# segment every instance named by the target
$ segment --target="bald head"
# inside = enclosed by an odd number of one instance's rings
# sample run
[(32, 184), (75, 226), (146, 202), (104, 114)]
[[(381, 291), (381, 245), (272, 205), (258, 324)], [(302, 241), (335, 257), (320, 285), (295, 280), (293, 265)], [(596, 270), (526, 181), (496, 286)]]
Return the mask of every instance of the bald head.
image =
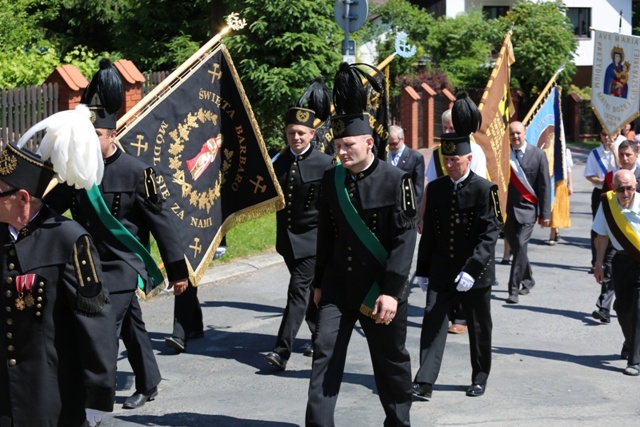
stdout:
[(613, 188), (616, 194), (617, 199), (620, 205), (624, 208), (629, 208), (634, 198), (637, 186), (637, 182), (634, 173), (629, 170), (621, 169), (614, 173), (613, 182)]

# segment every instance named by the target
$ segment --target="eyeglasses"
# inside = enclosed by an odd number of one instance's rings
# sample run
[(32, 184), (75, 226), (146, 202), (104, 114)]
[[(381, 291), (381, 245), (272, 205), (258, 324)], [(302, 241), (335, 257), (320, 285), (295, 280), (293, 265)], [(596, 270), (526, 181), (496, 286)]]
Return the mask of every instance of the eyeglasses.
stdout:
[(0, 192), (0, 197), (3, 197), (11, 195), (19, 191), (21, 189), (15, 188), (2, 192)]
[[(616, 194), (617, 193), (622, 193), (628, 191), (635, 191), (637, 187), (633, 186), (620, 186), (615, 189)], [(0, 193), (0, 196), (2, 196), (2, 193)]]

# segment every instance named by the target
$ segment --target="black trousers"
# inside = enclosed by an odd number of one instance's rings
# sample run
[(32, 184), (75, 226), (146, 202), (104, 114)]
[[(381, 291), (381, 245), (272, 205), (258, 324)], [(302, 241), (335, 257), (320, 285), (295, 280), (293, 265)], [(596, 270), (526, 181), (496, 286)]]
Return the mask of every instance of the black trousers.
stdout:
[(317, 308), (313, 300), (313, 289), (312, 285), (315, 267), (315, 257), (307, 257), (298, 260), (285, 258), (285, 262), (290, 273), (290, 280), (287, 295), (287, 300), (277, 337), (275, 346), (273, 351), (277, 353), (283, 358), (288, 360), (292, 352), (293, 343), (302, 323), (305, 318), (313, 338), (315, 331), (315, 326), (317, 315)]
[(332, 303), (322, 303), (318, 315), (312, 372), (309, 387), (306, 415), (306, 427), (330, 427), (335, 425), (334, 413), (338, 395), (343, 377), (348, 346), (354, 326), (359, 321), (366, 338), (370, 352), (377, 391), (386, 416), (383, 426), (393, 427), (410, 426), (411, 388), (411, 366), (409, 354), (405, 347), (407, 324), (407, 300), (399, 301), (395, 318), (389, 325), (375, 324), (374, 320), (354, 309), (348, 309)]
[(187, 342), (191, 334), (198, 333), (203, 331), (203, 319), (202, 312), (197, 295), (197, 287), (195, 287), (189, 282), (187, 289), (181, 294), (174, 298), (174, 319), (172, 336), (179, 338), (185, 342)]
[(532, 270), (529, 262), (528, 253), (528, 243), (532, 234), (535, 223), (523, 224), (519, 223), (513, 216), (508, 217), (504, 227), (504, 234), (510, 246), (513, 257), (508, 286), (509, 295), (517, 297), (521, 286), (530, 290), (535, 284), (532, 274)]
[(614, 288), (612, 276), (612, 260), (616, 253), (616, 252), (611, 243), (610, 242), (605, 252), (605, 256), (603, 262), (603, 271), (604, 279), (601, 288), (600, 294), (596, 302), (596, 306), (600, 309), (608, 311), (611, 310), (614, 297)]
[(142, 312), (135, 291), (111, 293), (110, 298), (116, 318), (117, 335), (121, 337), (127, 351), (127, 357), (132, 368), (135, 378), (136, 392), (143, 392), (157, 386), (161, 380), (160, 372), (142, 316)]
[(473, 289), (466, 292), (459, 292), (454, 289), (450, 291), (439, 291), (429, 287), (420, 340), (420, 366), (414, 381), (418, 383), (424, 383), (435, 384), (440, 370), (447, 338), (448, 320), (447, 315), (453, 306), (459, 302), (462, 306), (466, 316), (470, 345), (470, 357), (472, 369), (471, 382), (475, 384), (485, 385), (490, 372), (491, 366), (492, 321), (490, 309), (491, 286)]
[(628, 365), (640, 364), (640, 264), (632, 258), (623, 252), (617, 252), (612, 261), (613, 283), (616, 298), (614, 305), (617, 315), (625, 340), (625, 344), (629, 350), (629, 354)]
[[(600, 188), (594, 188), (592, 192), (591, 199), (591, 203), (592, 219), (596, 218), (595, 217), (601, 201), (601, 197), (602, 191)], [(595, 243), (596, 233), (592, 230), (590, 230), (590, 235), (591, 251), (592, 255), (591, 264), (592, 268), (595, 264), (596, 256), (596, 252)]]

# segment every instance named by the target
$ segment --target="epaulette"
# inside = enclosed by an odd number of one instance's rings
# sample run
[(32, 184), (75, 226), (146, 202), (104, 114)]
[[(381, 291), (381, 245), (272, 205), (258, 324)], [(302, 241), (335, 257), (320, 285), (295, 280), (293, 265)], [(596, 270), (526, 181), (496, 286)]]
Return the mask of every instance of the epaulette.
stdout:
[(162, 207), (163, 199), (157, 191), (156, 184), (156, 177), (155, 172), (153, 168), (150, 167), (144, 170), (144, 178), (146, 195), (145, 200), (145, 207), (150, 211), (155, 214), (161, 213)]
[(417, 209), (412, 181), (410, 177), (407, 175), (402, 178), (401, 223), (404, 228), (416, 228), (419, 218), (417, 214)]
[(91, 242), (88, 235), (82, 235), (76, 242), (73, 247), (73, 261), (74, 261), (78, 284), (77, 291), (77, 307), (80, 311), (92, 314), (100, 312), (103, 308), (107, 300), (104, 294), (102, 284), (98, 276), (94, 260), (91, 251)]
[(503, 216), (501, 210), (501, 206), (499, 197), (498, 192), (498, 187), (494, 185), (495, 186), (492, 186), (490, 191), (491, 193), (491, 198), (493, 205), (495, 217), (501, 222), (503, 221)]

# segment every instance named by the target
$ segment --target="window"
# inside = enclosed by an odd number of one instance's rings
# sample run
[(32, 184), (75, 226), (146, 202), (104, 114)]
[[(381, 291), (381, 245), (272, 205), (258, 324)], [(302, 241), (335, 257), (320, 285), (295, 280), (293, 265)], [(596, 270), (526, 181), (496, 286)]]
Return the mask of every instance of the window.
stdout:
[(574, 29), (574, 33), (576, 37), (583, 38), (590, 38), (591, 36), (590, 30), (591, 24), (591, 8), (567, 8), (567, 15)]
[(483, 6), (483, 10), (482, 10), (485, 17), (485, 18), (490, 19), (494, 19), (502, 16), (506, 16), (506, 15), (509, 10), (509, 6)]

